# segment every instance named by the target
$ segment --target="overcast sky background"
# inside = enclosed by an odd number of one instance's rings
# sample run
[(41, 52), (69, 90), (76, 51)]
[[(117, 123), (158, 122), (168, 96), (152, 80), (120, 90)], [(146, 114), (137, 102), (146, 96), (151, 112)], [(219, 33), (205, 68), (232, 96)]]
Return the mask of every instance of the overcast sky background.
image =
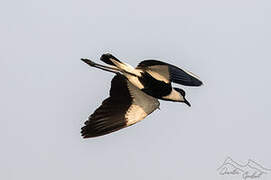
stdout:
[[(271, 168), (271, 147), (270, 143), (271, 131), (271, 87), (270, 83), (271, 71), (271, 2), (267, 0), (230, 0), (226, 1), (208, 0), (172, 1), (142, 0), (132, 1), (118, 0), (106, 1), (102, 0), (56, 1), (51, 0), (41, 1), (21, 0), (23, 1), (2, 1), (0, 7), (0, 83), (0, 141), (0, 179), (7, 180), (27, 179), (32, 180), (63, 179), (67, 180), (114, 179), (122, 180), (208, 179), (240, 179), (240, 177), (220, 176), (216, 170), (228, 156), (241, 163), (246, 163), (249, 157), (267, 168)], [(90, 67), (79, 60), (83, 57), (99, 61), (100, 54), (110, 52), (120, 59), (134, 66), (143, 60), (152, 58), (168, 62), (184, 68), (200, 76), (205, 85), (199, 88), (176, 86), (184, 89), (191, 104), (191, 108), (181, 103), (161, 102), (161, 111), (157, 110), (143, 121), (133, 126), (102, 137), (91, 139), (81, 139), (80, 129), (87, 118), (101, 103), (107, 97), (113, 75)], [(270, 179), (271, 172), (259, 178)]]

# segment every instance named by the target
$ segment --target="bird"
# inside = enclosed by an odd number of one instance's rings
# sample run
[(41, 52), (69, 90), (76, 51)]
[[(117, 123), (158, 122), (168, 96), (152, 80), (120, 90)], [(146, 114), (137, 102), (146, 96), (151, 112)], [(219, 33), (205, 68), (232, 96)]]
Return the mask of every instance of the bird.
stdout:
[(203, 84), (199, 77), (190, 72), (173, 65), (157, 60), (144, 60), (140, 62), (136, 68), (135, 68), (128, 64), (121, 61), (111, 54), (107, 53), (101, 56), (99, 59), (110, 66), (107, 66), (96, 63), (89, 59), (81, 58), (82, 61), (93, 67), (106, 71), (111, 72), (115, 74), (111, 82), (111, 86), (108, 98), (104, 100), (100, 106), (89, 117), (81, 129), (81, 134), (83, 138), (90, 138), (102, 136), (113, 132), (132, 125), (142, 120), (147, 116), (160, 107), (159, 100), (178, 102), (182, 102), (189, 106), (192, 106), (185, 98), (186, 94), (183, 89), (172, 87), (172, 82), (186, 86), (200, 86)]

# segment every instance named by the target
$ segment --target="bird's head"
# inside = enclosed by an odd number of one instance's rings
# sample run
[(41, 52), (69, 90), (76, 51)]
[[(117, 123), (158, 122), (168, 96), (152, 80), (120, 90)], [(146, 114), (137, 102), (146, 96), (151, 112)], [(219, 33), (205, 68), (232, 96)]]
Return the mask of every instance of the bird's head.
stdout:
[(188, 105), (190, 108), (191, 104), (185, 99), (185, 96), (186, 94), (184, 90), (178, 88), (174, 88), (174, 90), (175, 90), (179, 93), (180, 97), (180, 100), (179, 101), (184, 103)]

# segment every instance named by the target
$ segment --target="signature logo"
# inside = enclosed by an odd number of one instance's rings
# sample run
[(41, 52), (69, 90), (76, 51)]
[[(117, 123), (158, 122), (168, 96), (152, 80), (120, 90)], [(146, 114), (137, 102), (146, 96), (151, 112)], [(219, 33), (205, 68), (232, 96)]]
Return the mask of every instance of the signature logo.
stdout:
[(217, 170), (218, 171), (220, 175), (224, 175), (239, 176), (243, 179), (245, 180), (250, 179), (254, 179), (259, 178), (263, 175), (268, 173), (271, 172), (271, 169), (268, 169), (259, 164), (254, 161), (250, 159), (249, 159), (247, 163), (243, 165), (238, 163), (231, 158), (229, 156), (224, 162)]

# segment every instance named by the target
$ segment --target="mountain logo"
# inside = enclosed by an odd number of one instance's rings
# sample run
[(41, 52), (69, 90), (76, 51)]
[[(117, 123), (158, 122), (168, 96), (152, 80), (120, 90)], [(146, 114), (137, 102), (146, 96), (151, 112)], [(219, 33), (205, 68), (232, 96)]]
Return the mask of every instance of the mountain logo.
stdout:
[(262, 175), (267, 174), (270, 172), (271, 172), (271, 169), (268, 169), (259, 164), (254, 161), (250, 159), (249, 159), (247, 163), (243, 165), (239, 163), (238, 163), (231, 158), (229, 157), (227, 157), (223, 164), (217, 169), (219, 175), (225, 175), (240, 176), (243, 180), (250, 179), (260, 178)]

